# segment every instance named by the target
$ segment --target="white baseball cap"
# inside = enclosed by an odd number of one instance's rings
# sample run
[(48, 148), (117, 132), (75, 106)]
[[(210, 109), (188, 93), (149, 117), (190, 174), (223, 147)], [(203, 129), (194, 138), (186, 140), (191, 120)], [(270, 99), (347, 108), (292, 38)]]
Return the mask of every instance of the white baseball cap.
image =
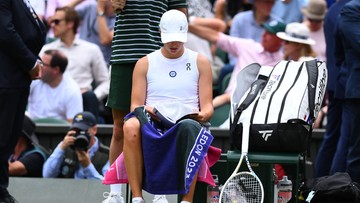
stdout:
[(165, 43), (176, 41), (185, 43), (187, 40), (188, 29), (188, 25), (187, 18), (184, 13), (178, 10), (173, 9), (168, 11), (163, 14), (160, 21), (161, 40), (164, 44)]

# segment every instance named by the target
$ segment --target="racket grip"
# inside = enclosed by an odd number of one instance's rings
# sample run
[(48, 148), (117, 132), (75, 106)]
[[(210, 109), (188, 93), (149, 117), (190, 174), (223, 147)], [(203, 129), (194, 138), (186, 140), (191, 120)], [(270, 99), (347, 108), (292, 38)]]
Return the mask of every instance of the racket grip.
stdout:
[(242, 151), (243, 152), (247, 153), (248, 151), (249, 142), (250, 128), (250, 123), (249, 123), (243, 122), (245, 123), (242, 123)]

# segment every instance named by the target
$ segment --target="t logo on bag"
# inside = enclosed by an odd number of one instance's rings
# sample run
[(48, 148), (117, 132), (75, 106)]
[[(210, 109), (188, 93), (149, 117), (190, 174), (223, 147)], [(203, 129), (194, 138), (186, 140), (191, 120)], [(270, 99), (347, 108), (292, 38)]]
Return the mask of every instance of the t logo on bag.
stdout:
[(266, 142), (268, 139), (272, 134), (273, 130), (262, 130), (264, 131), (260, 131), (258, 132), (263, 135), (262, 136)]

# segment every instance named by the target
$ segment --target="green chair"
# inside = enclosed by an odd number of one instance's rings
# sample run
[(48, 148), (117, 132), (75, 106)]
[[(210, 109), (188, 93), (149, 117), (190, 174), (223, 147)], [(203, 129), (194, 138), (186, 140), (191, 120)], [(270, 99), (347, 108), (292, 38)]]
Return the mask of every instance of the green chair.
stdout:
[(227, 88), (231, 78), (232, 73), (227, 73), (229, 74), (226, 74), (221, 82), (220, 91), (219, 89), (220, 93), (221, 94), (225, 93), (226, 88)]
[(221, 106), (215, 109), (214, 108), (214, 113), (210, 121), (211, 125), (211, 126), (216, 127), (220, 126), (222, 124), (228, 119), (230, 110), (230, 104), (225, 104)]

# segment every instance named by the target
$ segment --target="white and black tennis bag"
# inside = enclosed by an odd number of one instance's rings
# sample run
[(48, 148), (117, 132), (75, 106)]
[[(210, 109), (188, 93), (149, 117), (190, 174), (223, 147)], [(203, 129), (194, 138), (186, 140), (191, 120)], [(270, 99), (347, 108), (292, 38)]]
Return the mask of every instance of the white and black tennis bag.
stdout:
[[(242, 130), (242, 123), (246, 122), (250, 124), (249, 151), (290, 152), (305, 152), (311, 139), (312, 127), (315, 120), (320, 110), (324, 96), (327, 82), (327, 68), (324, 62), (316, 60), (302, 62), (288, 61), (282, 61), (273, 67), (269, 66), (261, 66), (258, 64), (251, 64), (251, 66), (259, 66), (259, 72), (256, 79), (238, 101), (234, 101), (234, 92), (233, 92), (230, 116), (230, 130), (233, 146), (241, 150)], [(239, 88), (235, 88), (235, 91)]]

